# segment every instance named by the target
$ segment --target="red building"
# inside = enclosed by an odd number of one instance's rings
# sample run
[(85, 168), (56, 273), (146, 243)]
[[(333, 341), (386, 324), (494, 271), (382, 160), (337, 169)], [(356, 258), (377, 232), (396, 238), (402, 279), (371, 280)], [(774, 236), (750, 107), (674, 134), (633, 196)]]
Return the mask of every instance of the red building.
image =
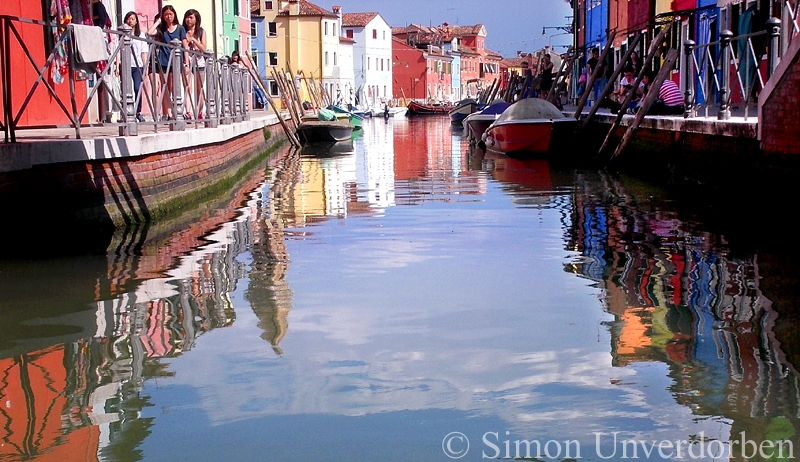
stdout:
[[(462, 86), (466, 85), (467, 92), (474, 96), (476, 94), (470, 91), (469, 81), (476, 78), (479, 89), (486, 88), (501, 76), (500, 68), (501, 54), (485, 49), (485, 41), (487, 34), (486, 28), (482, 23), (470, 26), (450, 26), (445, 22), (442, 26), (446, 42), (456, 38), (459, 43), (459, 50), (462, 54), (462, 71), (461, 76)], [(464, 69), (469, 69), (468, 74), (464, 73)]]
[(393, 98), (398, 99), (410, 99), (421, 100), (427, 98), (426, 90), (427, 78), (427, 61), (422, 50), (416, 48), (409, 45), (403, 40), (393, 36), (392, 45), (392, 90)]
[[(410, 47), (421, 50), (427, 62), (426, 91), (426, 98), (444, 99), (452, 94), (452, 58), (448, 52), (449, 48), (455, 43), (461, 56), (460, 82), (464, 96), (476, 96), (479, 90), (489, 87), (496, 78), (500, 78), (500, 63), (502, 55), (485, 49), (486, 28), (481, 24), (470, 26), (453, 26), (445, 23), (440, 26), (429, 27), (413, 24), (403, 28), (392, 28), (393, 36)], [(406, 85), (405, 81), (400, 84)]]
[[(43, 83), (39, 84), (22, 111), (23, 104), (39, 75), (38, 67), (43, 67), (51, 51), (51, 45), (45, 44), (45, 38), (50, 32), (50, 28), (37, 24), (25, 23), (12, 19), (4, 19), (19, 35), (18, 39), (13, 32), (2, 38), (8, 44), (9, 56), (1, 54), (3, 65), (12, 67), (10, 86), (11, 90), (11, 102), (10, 107), (13, 118), (21, 112), (17, 125), (24, 126), (65, 124), (70, 122), (68, 116), (63, 112), (54, 96), (49, 92)], [(50, 17), (44, 17), (45, 11), (49, 11), (50, 2), (42, 0), (11, 0), (0, 3), (0, 15), (38, 20), (50, 21)], [(45, 72), (45, 80), (51, 85), (62, 104), (71, 112), (68, 78), (66, 68), (52, 64)], [(86, 81), (79, 81), (75, 87), (75, 98), (79, 108), (85, 103), (87, 92)], [(26, 49), (35, 63), (36, 68), (27, 57)], [(0, 85), (0, 89), (6, 84), (4, 80)], [(0, 106), (5, 104), (0, 100)]]

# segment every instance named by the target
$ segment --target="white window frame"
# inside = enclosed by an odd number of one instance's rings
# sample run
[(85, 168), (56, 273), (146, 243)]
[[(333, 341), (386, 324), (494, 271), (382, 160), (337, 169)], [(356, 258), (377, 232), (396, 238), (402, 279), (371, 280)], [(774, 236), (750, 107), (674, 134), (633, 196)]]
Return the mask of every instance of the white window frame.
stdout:
[[(266, 36), (269, 37), (277, 37), (278, 35), (278, 26), (277, 22), (273, 21), (268, 23), (267, 31)], [(273, 25), (274, 25), (274, 32), (271, 30)]]
[(268, 11), (274, 10), (274, 4), (273, 0), (266, 0), (265, 3), (265, 10), (270, 10)]
[(251, 37), (258, 37), (257, 30), (257, 23), (255, 22), (251, 22)]
[(278, 64), (278, 53), (276, 52), (268, 52), (268, 65), (271, 66), (277, 66)]

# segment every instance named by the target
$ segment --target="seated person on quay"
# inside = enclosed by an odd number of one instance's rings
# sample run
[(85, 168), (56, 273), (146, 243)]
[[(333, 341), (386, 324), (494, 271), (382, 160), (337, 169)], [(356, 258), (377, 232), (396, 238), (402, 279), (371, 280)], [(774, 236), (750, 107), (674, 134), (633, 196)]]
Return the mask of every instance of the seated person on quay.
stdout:
[[(600, 107), (608, 107), (614, 115), (619, 112), (628, 92), (632, 91), (636, 78), (634, 75), (634, 69), (630, 67), (626, 67), (623, 71), (623, 76), (620, 81), (618, 88), (608, 97), (604, 98)], [(628, 108), (631, 113), (643, 97), (645, 88), (644, 82), (640, 82), (639, 86), (636, 91), (631, 100)]]
[[(685, 109), (683, 97), (677, 84), (673, 81), (669, 79), (665, 79), (658, 91), (658, 99), (654, 101), (648, 110), (646, 115), (682, 115)], [(643, 83), (649, 87), (654, 78), (654, 73), (647, 71), (643, 78)]]

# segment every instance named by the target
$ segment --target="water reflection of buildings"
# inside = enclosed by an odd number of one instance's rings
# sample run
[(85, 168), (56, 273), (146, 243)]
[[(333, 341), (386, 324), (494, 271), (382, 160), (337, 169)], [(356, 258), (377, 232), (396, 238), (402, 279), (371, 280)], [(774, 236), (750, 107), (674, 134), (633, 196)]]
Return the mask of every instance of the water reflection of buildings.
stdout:
[[(595, 281), (604, 288), (606, 309), (616, 320), (611, 323), (613, 363), (618, 366), (644, 361), (662, 361), (669, 365), (674, 383), (672, 391), (677, 401), (690, 407), (696, 414), (722, 416), (731, 420), (731, 436), (745, 430), (748, 438), (756, 441), (791, 438), (797, 448), (800, 412), (800, 378), (794, 365), (787, 359), (786, 344), (776, 338), (775, 326), (780, 317), (773, 306), (774, 302), (763, 293), (759, 254), (734, 256), (722, 243), (724, 238), (707, 233), (694, 231), (691, 224), (682, 222), (675, 212), (644, 201), (638, 196), (628, 192), (620, 182), (605, 177), (605, 189), (579, 191), (575, 194), (569, 247), (581, 253), (581, 259), (568, 266), (568, 270)], [(594, 179), (576, 184), (599, 184)]]
[(368, 204), (369, 210), (378, 211), (395, 205), (395, 177), (393, 167), (395, 159), (392, 141), (394, 130), (400, 123), (393, 120), (384, 122), (376, 118), (362, 126), (365, 133), (363, 139), (363, 153), (356, 174), (358, 184), (362, 186), (356, 192), (356, 204)]
[(404, 197), (398, 198), (398, 202), (404, 205), (439, 200), (452, 200), (455, 195), (475, 196), (486, 193), (486, 178), (470, 166), (468, 146), (464, 139), (447, 124), (442, 123), (439, 116), (426, 117), (422, 116), (397, 123), (393, 125), (394, 171), (394, 181), (403, 183)]
[[(48, 347), (40, 348), (41, 340), (20, 336), (0, 365), (0, 460), (23, 460), (34, 456), (39, 460), (72, 460), (77, 453), (87, 460), (140, 459), (139, 444), (150, 432), (152, 418), (142, 417), (142, 410), (150, 404), (142, 392), (145, 380), (172, 375), (160, 359), (179, 356), (193, 348), (198, 338), (213, 329), (232, 325), (236, 315), (229, 296), (248, 269), (236, 257), (254, 246), (255, 271), (275, 260), (268, 283), (250, 290), (248, 295), (260, 292), (279, 294), (277, 310), (259, 294), (249, 297), (264, 337), (278, 353), (288, 327), (286, 318), (291, 294), (283, 278), (287, 261), (281, 231), (273, 232), (255, 192), (264, 181), (262, 169), (237, 183), (233, 196), (205, 203), (206, 207), (185, 213), (179, 222), (120, 233), (109, 256), (105, 277), (90, 281), (94, 286), (94, 332), (77, 329), (74, 338), (64, 344), (62, 334)], [(272, 249), (263, 259), (257, 255), (262, 244)], [(70, 282), (85, 282), (77, 277)], [(20, 325), (32, 323), (22, 319)]]

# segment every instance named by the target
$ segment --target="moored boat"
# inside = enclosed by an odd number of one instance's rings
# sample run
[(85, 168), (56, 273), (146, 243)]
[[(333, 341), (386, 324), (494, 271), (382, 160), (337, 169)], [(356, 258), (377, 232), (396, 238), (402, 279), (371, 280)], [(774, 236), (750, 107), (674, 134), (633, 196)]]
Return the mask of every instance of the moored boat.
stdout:
[(511, 104), (499, 99), (494, 102), (482, 110), (471, 114), (466, 117), (463, 122), (465, 136), (471, 143), (480, 142), (483, 134), (486, 130)]
[(486, 130), (483, 136), (483, 140), (487, 150), (493, 150), (508, 154), (520, 152), (542, 154), (550, 152), (556, 145), (553, 141), (558, 139), (567, 140), (577, 123), (575, 119), (566, 116), (562, 113), (552, 104), (543, 99), (537, 98), (527, 98), (516, 102), (503, 112)]
[(329, 105), (327, 109), (332, 111), (337, 114), (337, 118), (340, 115), (346, 115), (349, 123), (354, 126), (355, 130), (361, 129), (362, 125), (363, 117), (352, 112), (341, 106), (337, 105)]
[(349, 140), (353, 132), (354, 128), (350, 123), (336, 120), (332, 121), (313, 120), (311, 121), (305, 121), (300, 123), (297, 130), (301, 138), (306, 142), (314, 142), (337, 141)]
[(448, 112), (452, 124), (462, 124), (463, 120), (469, 115), (479, 110), (479, 105), (478, 101), (472, 98), (468, 98), (462, 100), (455, 104), (453, 108)]
[(451, 107), (450, 105), (434, 104), (423, 104), (415, 101), (410, 101), (407, 106), (407, 115), (447, 115)]
[(376, 116), (391, 117), (398, 117), (403, 116), (407, 114), (408, 108), (401, 106), (395, 106), (391, 107), (385, 104), (382, 109), (373, 111), (373, 116), (378, 115)]

